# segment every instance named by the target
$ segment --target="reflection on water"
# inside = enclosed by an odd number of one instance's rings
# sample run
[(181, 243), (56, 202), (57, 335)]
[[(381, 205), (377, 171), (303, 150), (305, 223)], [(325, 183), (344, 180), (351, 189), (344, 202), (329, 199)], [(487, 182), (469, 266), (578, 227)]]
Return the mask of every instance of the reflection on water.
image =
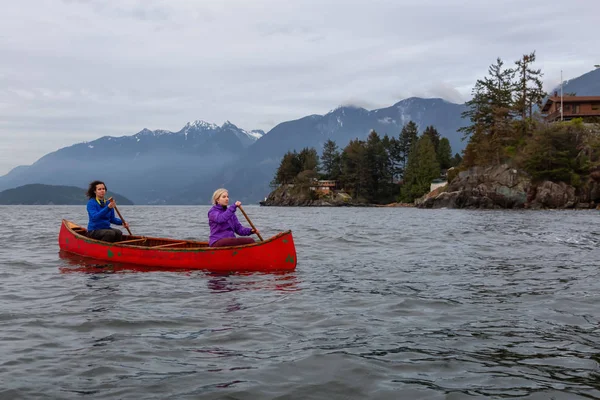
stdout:
[(192, 271), (185, 269), (178, 269), (170, 267), (151, 267), (125, 263), (100, 261), (92, 258), (81, 256), (60, 250), (59, 253), (59, 258), (68, 264), (70, 267), (60, 267), (59, 270), (63, 273), (91, 273), (95, 274), (108, 273), (125, 273), (148, 272), (159, 272), (172, 271), (176, 272), (183, 271)]
[[(170, 267), (150, 267), (133, 264), (121, 263), (107, 263), (59, 250), (59, 258), (70, 266), (58, 268), (61, 273), (74, 273), (93, 274), (92, 279), (100, 279), (101, 274), (167, 272), (190, 275), (199, 274), (208, 278), (208, 288), (216, 292), (228, 292), (242, 290), (268, 289), (282, 291), (299, 291), (298, 278), (295, 272), (282, 272), (278, 271), (265, 273), (249, 272), (227, 273), (217, 273), (186, 269), (178, 269)], [(233, 281), (231, 277), (237, 277)]]

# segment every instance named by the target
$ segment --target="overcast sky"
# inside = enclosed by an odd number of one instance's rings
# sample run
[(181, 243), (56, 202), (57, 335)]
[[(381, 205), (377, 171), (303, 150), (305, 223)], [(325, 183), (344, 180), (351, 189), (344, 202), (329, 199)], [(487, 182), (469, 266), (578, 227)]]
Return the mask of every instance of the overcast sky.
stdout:
[(324, 114), (340, 105), (354, 104), (369, 109), (385, 107), (410, 96), (439, 97), (455, 102), (467, 101), (475, 80), (486, 75), (488, 66), (499, 56), (511, 64), (523, 54), (535, 50), (548, 90), (559, 83), (561, 68), (565, 79), (574, 78), (593, 69), (600, 61), (599, 22), (600, 0), (494, 0), (423, 0), (415, 1), (393, 0), (208, 0), (22, 0), (5, 3), (0, 14), (0, 176), (16, 166), (31, 164), (45, 154), (73, 144), (106, 136), (132, 135), (144, 128), (178, 131), (186, 122), (200, 119), (221, 125), (226, 119), (244, 129), (270, 129), (278, 123), (312, 114)]

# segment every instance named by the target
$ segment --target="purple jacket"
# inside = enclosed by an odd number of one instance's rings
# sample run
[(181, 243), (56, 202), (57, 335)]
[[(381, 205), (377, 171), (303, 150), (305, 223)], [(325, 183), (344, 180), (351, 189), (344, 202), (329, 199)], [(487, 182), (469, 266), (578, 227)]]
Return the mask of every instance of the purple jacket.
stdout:
[(252, 229), (250, 228), (243, 227), (238, 220), (235, 214), (237, 208), (234, 204), (226, 208), (219, 205), (214, 205), (208, 212), (209, 225), (210, 229), (209, 246), (211, 246), (217, 241), (224, 238), (235, 238), (236, 233), (241, 236), (248, 236), (252, 234)]

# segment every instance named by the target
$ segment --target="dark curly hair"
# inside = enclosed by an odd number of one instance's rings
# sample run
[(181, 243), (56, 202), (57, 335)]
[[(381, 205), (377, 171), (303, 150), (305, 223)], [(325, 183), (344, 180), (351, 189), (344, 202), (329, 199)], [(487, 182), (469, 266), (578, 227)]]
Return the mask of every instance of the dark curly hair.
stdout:
[(96, 196), (95, 192), (96, 188), (97, 185), (102, 184), (104, 185), (107, 190), (106, 184), (104, 182), (97, 180), (95, 180), (89, 184), (88, 191), (87, 189), (86, 196), (89, 198), (87, 199), (95, 198)]

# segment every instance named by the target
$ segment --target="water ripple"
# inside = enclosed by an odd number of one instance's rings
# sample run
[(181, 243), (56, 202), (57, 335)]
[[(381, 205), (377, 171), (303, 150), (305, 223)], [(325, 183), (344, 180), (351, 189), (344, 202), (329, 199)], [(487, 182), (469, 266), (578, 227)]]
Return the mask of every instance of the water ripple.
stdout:
[[(378, 208), (370, 209), (246, 208), (265, 238), (283, 229), (293, 229), (300, 264), (293, 273), (216, 275), (198, 271), (137, 270), (59, 254), (56, 240), (61, 217), (86, 223), (84, 207), (0, 207), (0, 216), (6, 223), (0, 229), (5, 246), (0, 254), (0, 302), (0, 398), (123, 399), (255, 399), (301, 398), (344, 399), (488, 399), (492, 398), (561, 399), (600, 398), (600, 378), (599, 243), (595, 211), (555, 212), (429, 210)], [(121, 207), (134, 232), (155, 236), (207, 239), (208, 230), (204, 220), (208, 207)]]

